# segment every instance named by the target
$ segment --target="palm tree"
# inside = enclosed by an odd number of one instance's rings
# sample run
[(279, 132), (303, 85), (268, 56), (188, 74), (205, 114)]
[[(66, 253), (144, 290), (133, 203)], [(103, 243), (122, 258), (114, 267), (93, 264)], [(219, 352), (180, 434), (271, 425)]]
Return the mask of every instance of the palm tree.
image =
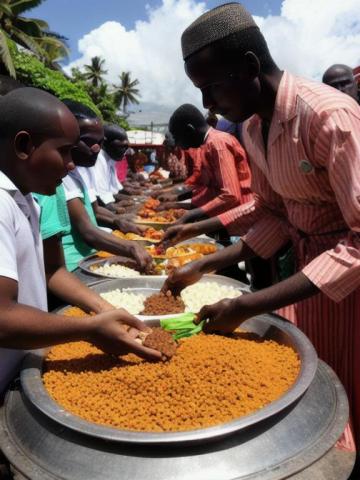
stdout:
[(99, 84), (103, 83), (103, 76), (108, 72), (104, 68), (105, 60), (98, 56), (96, 56), (91, 59), (91, 65), (84, 65), (85, 72), (84, 77), (91, 82), (93, 86), (97, 87)]
[(11, 57), (10, 44), (11, 40), (29, 50), (43, 61), (51, 58), (51, 61), (56, 58), (58, 60), (68, 55), (68, 50), (64, 38), (49, 31), (49, 25), (44, 21), (39, 19), (23, 17), (23, 13), (40, 5), (44, 0), (1, 0), (0, 7), (0, 60), (5, 66), (8, 72), (14, 77), (16, 76), (14, 65)]
[(127, 108), (129, 104), (139, 104), (138, 96), (140, 97), (139, 89), (135, 88), (139, 83), (139, 79), (131, 80), (131, 72), (127, 71), (128, 72), (122, 72), (119, 77), (121, 81), (120, 85), (113, 85), (115, 90), (115, 98), (119, 108), (123, 110), (124, 114), (127, 115)]

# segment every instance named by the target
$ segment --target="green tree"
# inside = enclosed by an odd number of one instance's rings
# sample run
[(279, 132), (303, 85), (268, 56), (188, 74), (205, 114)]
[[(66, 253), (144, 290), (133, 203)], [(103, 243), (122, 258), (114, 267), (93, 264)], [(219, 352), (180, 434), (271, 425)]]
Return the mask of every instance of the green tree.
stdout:
[(38, 59), (24, 50), (20, 51), (13, 42), (10, 43), (10, 49), (17, 75), (17, 79), (24, 84), (28, 86), (32, 86), (49, 92), (56, 96), (61, 100), (70, 99), (77, 101), (86, 105), (97, 113), (101, 118), (101, 113), (88, 94), (85, 83), (79, 82), (74, 83), (67, 78), (62, 72), (53, 70), (47, 67)]
[(119, 108), (123, 110), (125, 117), (128, 113), (127, 109), (129, 104), (139, 104), (139, 100), (138, 97), (140, 97), (139, 89), (135, 87), (140, 84), (138, 79), (131, 80), (131, 72), (127, 71), (128, 72), (122, 72), (119, 77), (121, 82), (119, 85), (114, 85), (115, 93), (115, 100)]
[(84, 90), (88, 93), (91, 99), (101, 113), (102, 117), (105, 122), (114, 123), (118, 124), (128, 131), (130, 127), (128, 123), (123, 116), (118, 114), (118, 107), (115, 98), (115, 94), (111, 92), (107, 83), (103, 82), (95, 86), (92, 83), (87, 77), (86, 73), (82, 72), (78, 67), (72, 68), (71, 75), (72, 81), (78, 85), (81, 85)]
[(93, 86), (97, 87), (103, 83), (103, 76), (108, 72), (104, 68), (105, 60), (98, 56), (96, 56), (91, 59), (91, 65), (84, 65), (85, 73), (84, 71), (84, 76), (86, 80), (90, 81)]
[(44, 61), (50, 64), (67, 56), (69, 52), (63, 37), (50, 31), (49, 26), (46, 22), (40, 19), (24, 17), (22, 14), (31, 9), (40, 5), (44, 0), (1, 0), (0, 7), (0, 60), (10, 74), (15, 78), (16, 74), (13, 60), (11, 56), (10, 41), (12, 40), (19, 45), (29, 50), (39, 58)]

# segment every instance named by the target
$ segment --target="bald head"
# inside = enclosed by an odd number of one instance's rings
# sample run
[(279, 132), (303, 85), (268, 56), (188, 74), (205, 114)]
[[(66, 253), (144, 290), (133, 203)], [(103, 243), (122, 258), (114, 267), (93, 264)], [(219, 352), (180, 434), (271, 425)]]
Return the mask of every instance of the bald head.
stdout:
[(346, 65), (342, 64), (334, 64), (327, 69), (323, 75), (322, 81), (326, 84), (333, 87), (346, 94), (358, 101), (358, 88), (357, 83), (354, 76), (352, 68)]
[(78, 128), (77, 123), (75, 119), (68, 109), (62, 102), (52, 95), (39, 89), (26, 87), (16, 89), (4, 96), (0, 98), (0, 140), (8, 139), (13, 137), (20, 131), (25, 131), (31, 134), (40, 135), (45, 138), (61, 136), (64, 134), (65, 122), (68, 128), (74, 127), (76, 132)]
[(0, 168), (24, 194), (33, 192), (50, 195), (54, 194), (62, 179), (74, 166), (71, 153), (79, 138), (79, 128), (76, 119), (62, 102), (50, 94), (34, 88), (19, 88), (0, 98)]

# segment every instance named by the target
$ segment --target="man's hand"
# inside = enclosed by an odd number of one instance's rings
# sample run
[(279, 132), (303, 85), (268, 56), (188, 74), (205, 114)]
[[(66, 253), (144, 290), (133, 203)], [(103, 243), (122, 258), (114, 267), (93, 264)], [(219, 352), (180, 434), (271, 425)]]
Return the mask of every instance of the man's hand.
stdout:
[(124, 218), (124, 216), (120, 217), (119, 217), (114, 220), (114, 224), (121, 232), (126, 233), (133, 233), (137, 234), (141, 236), (146, 231), (146, 227), (133, 223), (132, 221), (127, 218)]
[(150, 254), (141, 246), (139, 245), (135, 242), (131, 242), (130, 246), (129, 247), (128, 256), (134, 258), (141, 270), (141, 271), (145, 271), (149, 270), (152, 264), (152, 258)]
[(223, 300), (213, 305), (203, 307), (200, 312), (196, 321), (197, 323), (204, 319), (208, 319), (204, 329), (205, 332), (218, 331), (231, 332), (247, 319), (263, 313), (270, 312), (285, 306), (293, 304), (318, 293), (318, 288), (307, 278), (303, 272), (299, 272), (285, 280), (265, 289), (230, 300), (229, 299)]
[(178, 195), (169, 193), (161, 193), (157, 198), (162, 202), (177, 202), (178, 198)]
[(217, 331), (227, 333), (234, 331), (241, 323), (252, 316), (253, 316), (246, 307), (241, 305), (241, 299), (225, 299), (211, 305), (207, 305), (202, 308), (194, 321), (197, 324), (203, 320), (205, 320), (203, 331), (207, 333)]
[(158, 207), (155, 208), (156, 211), (160, 211), (165, 210), (174, 209), (178, 208), (178, 204), (175, 202), (163, 202), (165, 203), (161, 203)]
[(190, 285), (194, 284), (202, 278), (203, 274), (198, 268), (197, 262), (191, 262), (180, 268), (176, 269), (169, 275), (164, 284), (161, 290), (164, 294), (168, 291), (172, 292), (174, 296), (178, 296), (183, 289)]
[(167, 246), (174, 245), (182, 241), (192, 238), (196, 236), (196, 234), (193, 230), (193, 224), (186, 224), (184, 225), (177, 225), (170, 227), (167, 229), (163, 238), (162, 243)]
[(151, 331), (146, 325), (123, 309), (119, 309), (97, 315), (90, 320), (91, 329), (90, 334), (89, 341), (106, 353), (116, 355), (124, 355), (132, 352), (148, 360), (161, 360), (161, 354), (159, 351), (145, 347), (141, 343), (136, 341), (141, 332), (148, 333)]

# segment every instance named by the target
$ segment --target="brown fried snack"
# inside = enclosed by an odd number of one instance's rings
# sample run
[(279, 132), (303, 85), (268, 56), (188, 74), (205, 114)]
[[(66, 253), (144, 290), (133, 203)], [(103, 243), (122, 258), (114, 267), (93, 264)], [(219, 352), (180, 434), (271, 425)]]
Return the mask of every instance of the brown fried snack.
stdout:
[(185, 305), (181, 297), (174, 297), (169, 290), (166, 294), (162, 293), (162, 292), (154, 294), (146, 298), (144, 302), (144, 308), (141, 314), (144, 315), (161, 315), (183, 313), (185, 310)]
[(155, 349), (159, 351), (168, 359), (174, 356), (177, 348), (177, 344), (170, 333), (166, 331), (159, 327), (152, 328), (152, 332), (147, 335), (143, 341), (143, 345), (149, 348)]

